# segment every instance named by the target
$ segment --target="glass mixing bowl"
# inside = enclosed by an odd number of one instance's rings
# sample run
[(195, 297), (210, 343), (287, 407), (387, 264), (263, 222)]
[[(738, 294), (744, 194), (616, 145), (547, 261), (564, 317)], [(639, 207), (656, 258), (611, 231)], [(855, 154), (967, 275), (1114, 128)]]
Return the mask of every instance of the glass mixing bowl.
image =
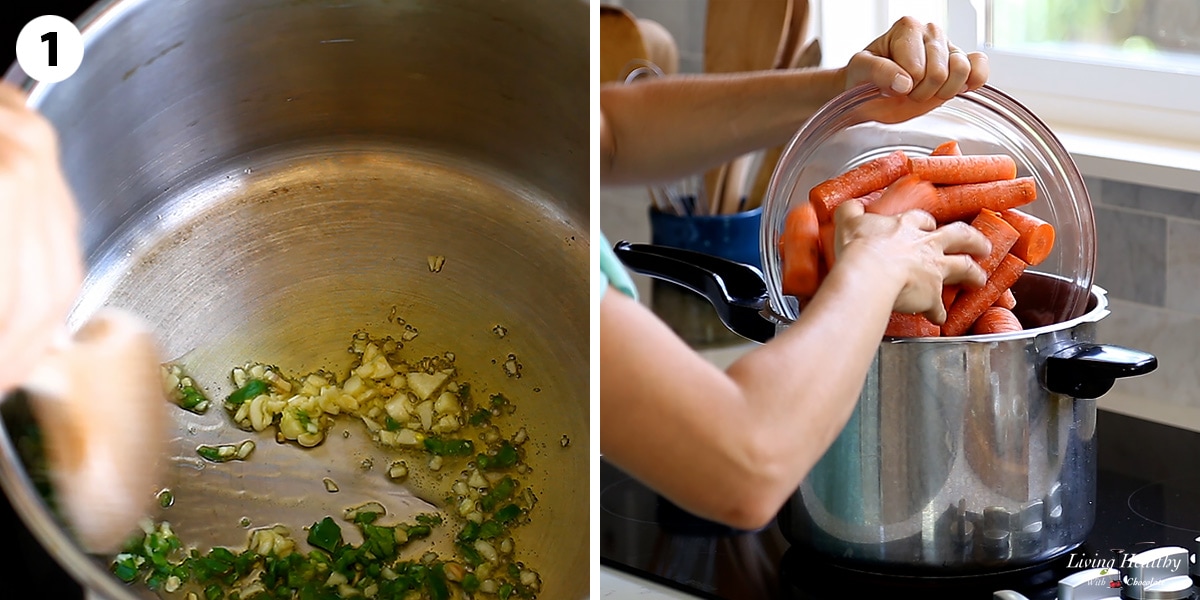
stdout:
[(1045, 261), (1027, 270), (1058, 276), (1073, 285), (1058, 286), (1061, 291), (1043, 300), (1052, 322), (1062, 322), (1085, 314), (1094, 274), (1096, 237), (1091, 203), (1082, 178), (1072, 158), (1049, 128), (1016, 100), (990, 86), (959, 95), (925, 114), (909, 118), (894, 109), (903, 103), (883, 96), (875, 86), (862, 86), (843, 93), (822, 107), (795, 135), (775, 168), (765, 200), (760, 243), (763, 270), (768, 290), (768, 315), (784, 325), (797, 319), (800, 307), (796, 298), (782, 294), (778, 244), (788, 211), (796, 204), (808, 201), (810, 188), (853, 167), (899, 149), (911, 155), (928, 155), (937, 145), (948, 140), (958, 140), (963, 155), (1008, 153), (1017, 163), (1018, 176), (1031, 176), (1036, 179), (1038, 200), (1020, 209), (1050, 222), (1056, 229), (1055, 249)]

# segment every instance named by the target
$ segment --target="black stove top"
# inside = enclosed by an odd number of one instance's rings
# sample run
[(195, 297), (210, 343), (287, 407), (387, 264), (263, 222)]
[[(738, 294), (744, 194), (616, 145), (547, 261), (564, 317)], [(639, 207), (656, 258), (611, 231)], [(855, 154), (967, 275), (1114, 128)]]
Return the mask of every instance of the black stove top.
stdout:
[(932, 579), (887, 577), (853, 571), (789, 546), (776, 524), (754, 533), (739, 532), (689, 515), (610, 464), (601, 459), (600, 556), (603, 564), (702, 598), (723, 600), (869, 598), (898, 596), (901, 591), (912, 591), (921, 598), (990, 599), (997, 590), (1014, 590), (1033, 600), (1054, 600), (1058, 581), (1108, 558), (1120, 563), (1122, 555), (1168, 546), (1180, 546), (1195, 554), (1200, 533), (1200, 433), (1100, 410), (1097, 427), (1098, 459), (1096, 525), (1083, 546), (1048, 564), (994, 576)]

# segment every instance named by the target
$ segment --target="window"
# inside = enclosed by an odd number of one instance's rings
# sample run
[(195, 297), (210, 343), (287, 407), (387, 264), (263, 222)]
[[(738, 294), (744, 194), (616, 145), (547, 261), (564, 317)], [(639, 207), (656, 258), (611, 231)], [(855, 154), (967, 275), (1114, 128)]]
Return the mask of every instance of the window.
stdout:
[(990, 56), (991, 84), (1016, 98), (1046, 122), (1075, 157), (1083, 173), (1178, 189), (1200, 190), (1200, 3), (1196, 0), (856, 0), (825, 0), (817, 3), (816, 24), (824, 51), (824, 66), (840, 66), (903, 14), (942, 24), (951, 40), (966, 50), (983, 50)]
[[(1064, 125), (1111, 131), (1124, 134), (1200, 143), (1200, 104), (1195, 100), (1200, 90), (1200, 4), (1192, 0), (989, 0), (976, 18), (981, 19), (983, 36), (977, 44), (990, 55), (993, 84), (1018, 97), (1041, 117)], [(976, 5), (966, 0), (949, 0), (965, 18)]]

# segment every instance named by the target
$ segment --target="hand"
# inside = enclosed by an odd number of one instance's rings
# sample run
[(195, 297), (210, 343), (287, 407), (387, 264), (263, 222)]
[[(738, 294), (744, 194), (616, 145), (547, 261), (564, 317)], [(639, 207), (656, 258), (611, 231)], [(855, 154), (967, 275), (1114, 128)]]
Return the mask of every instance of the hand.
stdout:
[(940, 27), (934, 24), (923, 24), (909, 16), (897, 21), (888, 31), (852, 57), (845, 69), (846, 90), (865, 83), (875, 84), (888, 99), (871, 108), (879, 111), (877, 119), (884, 122), (899, 122), (926, 112), (961, 93), (979, 88), (986, 83), (989, 75), (987, 56), (981, 52), (966, 53), (949, 42)]
[[(973, 257), (985, 258), (991, 250), (991, 244), (981, 232), (965, 223), (957, 222), (938, 227), (933, 217), (924, 211), (914, 210), (894, 216), (867, 214), (859, 201), (851, 200), (841, 204), (835, 212), (835, 246), (838, 256), (834, 269), (846, 262), (851, 262), (850, 268), (859, 268), (863, 259), (883, 270), (883, 275), (899, 282), (899, 291), (893, 307), (894, 312), (922, 313), (933, 323), (942, 324), (947, 316), (940, 296), (944, 284), (960, 284), (977, 288), (986, 283), (986, 275)], [(841, 256), (859, 253), (863, 258), (844, 262)]]
[(78, 237), (78, 218), (73, 197), (59, 167), (57, 139), (51, 123), (25, 106), (23, 93), (0, 82), (0, 394), (19, 386), (45, 354), (52, 341), (66, 325), (66, 318), (80, 286), (83, 269)]

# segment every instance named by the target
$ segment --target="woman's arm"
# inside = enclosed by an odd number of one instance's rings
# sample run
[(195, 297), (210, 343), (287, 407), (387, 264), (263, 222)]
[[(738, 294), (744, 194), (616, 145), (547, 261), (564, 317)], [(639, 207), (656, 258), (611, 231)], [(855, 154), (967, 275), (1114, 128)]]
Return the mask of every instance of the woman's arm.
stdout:
[(697, 173), (751, 151), (785, 143), (816, 110), (843, 91), (865, 83), (877, 85), (890, 98), (883, 110), (899, 119), (924, 113), (964, 90), (978, 88), (988, 79), (986, 56), (981, 53), (964, 54), (948, 43), (939, 28), (904, 17), (841, 68), (765, 71), (731, 74), (677, 75), (625, 85), (611, 84), (601, 89), (601, 177), (604, 184), (630, 184), (673, 179)]
[(607, 84), (601, 91), (602, 137), (601, 177), (605, 184), (621, 184), (683, 177), (756, 149), (782, 144), (821, 106), (844, 89), (844, 73), (840, 70), (813, 70), (774, 71), (713, 75), (682, 75), (626, 85)]
[(620, 293), (606, 293), (600, 306), (601, 450), (609, 459), (692, 513), (748, 530), (768, 522), (844, 426), (856, 401), (892, 310), (935, 314), (943, 281), (982, 285), (985, 275), (969, 255), (986, 256), (989, 243), (976, 231), (962, 223), (937, 229), (930, 215), (917, 211), (894, 218), (863, 214), (861, 206), (851, 200), (836, 212), (845, 245), (834, 267), (800, 318), (778, 337), (746, 354), (724, 373), (695, 353), (649, 310)]

